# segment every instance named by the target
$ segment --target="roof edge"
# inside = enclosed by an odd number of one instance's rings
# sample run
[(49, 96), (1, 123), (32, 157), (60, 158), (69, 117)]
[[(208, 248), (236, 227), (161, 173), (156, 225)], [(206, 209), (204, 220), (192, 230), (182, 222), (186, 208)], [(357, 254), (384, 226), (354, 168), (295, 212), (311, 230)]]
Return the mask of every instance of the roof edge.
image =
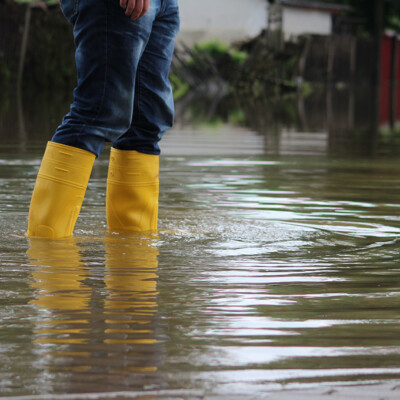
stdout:
[(312, 0), (278, 0), (278, 4), (291, 7), (312, 9), (317, 10), (334, 13), (351, 10), (350, 6), (334, 3), (328, 3)]

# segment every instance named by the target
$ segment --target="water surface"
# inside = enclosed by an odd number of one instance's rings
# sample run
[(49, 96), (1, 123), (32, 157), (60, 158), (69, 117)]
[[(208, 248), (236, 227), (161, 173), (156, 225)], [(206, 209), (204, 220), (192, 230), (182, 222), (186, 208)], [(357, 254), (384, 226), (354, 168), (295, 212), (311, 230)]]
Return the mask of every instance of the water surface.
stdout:
[(45, 143), (43, 136), (25, 140), (23, 149), (17, 135), (3, 142), (0, 159), (0, 291), (0, 395), (7, 396), (53, 393), (88, 393), (161, 391), (173, 398), (181, 389), (188, 393), (242, 394), (241, 398), (300, 384), (383, 382), (400, 378), (400, 291), (399, 287), (400, 201), (400, 164), (395, 157), (333, 157), (326, 153), (324, 132), (307, 133), (308, 140), (317, 145), (310, 154), (295, 145), (300, 137), (293, 131), (281, 137), (279, 152), (270, 150), (265, 137), (248, 129), (225, 124), (214, 128), (179, 126), (165, 138), (161, 169), (160, 228), (159, 234), (107, 234), (105, 212), (105, 190), (108, 150), (97, 160), (73, 238), (55, 241), (25, 238), (28, 205)]

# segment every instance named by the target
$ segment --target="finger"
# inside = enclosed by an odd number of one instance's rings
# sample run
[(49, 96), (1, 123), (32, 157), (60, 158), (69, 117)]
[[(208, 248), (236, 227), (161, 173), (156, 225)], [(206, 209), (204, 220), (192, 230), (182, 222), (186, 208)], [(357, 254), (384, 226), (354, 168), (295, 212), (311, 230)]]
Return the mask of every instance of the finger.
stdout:
[(144, 16), (147, 12), (149, 8), (149, 6), (150, 0), (144, 0), (142, 13), (141, 14), (139, 17), (140, 18)]
[(136, 7), (137, 0), (128, 0), (127, 6), (126, 8), (125, 15), (130, 16)]
[(127, 0), (120, 0), (120, 7), (124, 9), (126, 8), (127, 4)]
[(143, 9), (143, 0), (136, 0), (136, 2), (133, 13), (131, 16), (131, 19), (134, 20), (138, 18), (141, 14)]

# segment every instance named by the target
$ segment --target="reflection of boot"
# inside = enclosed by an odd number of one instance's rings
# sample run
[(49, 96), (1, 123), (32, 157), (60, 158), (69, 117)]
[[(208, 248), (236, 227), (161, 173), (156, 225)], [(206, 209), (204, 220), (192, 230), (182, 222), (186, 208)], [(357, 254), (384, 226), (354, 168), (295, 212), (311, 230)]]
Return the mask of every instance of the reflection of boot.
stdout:
[(107, 324), (108, 326), (106, 343), (145, 344), (155, 344), (153, 320), (157, 309), (157, 281), (158, 249), (152, 245), (154, 237), (117, 237), (110, 235), (105, 238), (106, 260), (106, 274), (105, 281), (108, 294), (105, 304), (108, 316)]
[[(61, 344), (65, 345), (82, 344), (88, 342), (87, 333), (89, 304), (91, 297), (91, 290), (84, 282), (87, 277), (87, 273), (80, 254), (81, 249), (76, 243), (73, 237), (56, 241), (40, 238), (30, 238), (30, 247), (27, 252), (32, 268), (32, 280), (31, 287), (35, 289), (35, 298), (29, 303), (36, 307), (39, 313), (34, 331), (36, 337), (34, 343), (51, 344)], [(63, 351), (67, 354), (65, 347)]]
[(40, 309), (46, 310), (48, 316), (51, 310), (59, 311), (66, 310), (77, 312), (87, 310), (91, 293), (89, 289), (83, 282), (87, 277), (85, 267), (81, 259), (80, 251), (82, 250), (76, 243), (74, 238), (67, 238), (62, 240), (52, 241), (45, 240), (41, 238), (30, 238), (30, 247), (27, 252), (32, 268), (32, 273), (33, 283), (30, 285), (37, 290), (36, 298), (30, 302)]
[(159, 178), (159, 156), (140, 153), (132, 150), (118, 150), (112, 147), (111, 151), (107, 184), (107, 196), (106, 200), (107, 216), (107, 220), (109, 229), (115, 231), (148, 231), (157, 229)]
[[(124, 235), (109, 235), (105, 237), (104, 242), (106, 253), (106, 269), (105, 280), (107, 295), (104, 305), (107, 316), (104, 343), (109, 346), (109, 351), (118, 361), (114, 363), (110, 357), (110, 365), (118, 366), (111, 372), (116, 373), (129, 374), (129, 382), (142, 382), (150, 379), (154, 385), (159, 380), (155, 374), (161, 362), (160, 358), (162, 353), (156, 339), (157, 309), (157, 283), (158, 249), (154, 245), (155, 235), (132, 233)], [(144, 378), (142, 374), (150, 374), (151, 378)]]
[(95, 155), (85, 150), (53, 142), (48, 142), (47, 146), (37, 178), (30, 205), (27, 236), (32, 237), (60, 238), (71, 235), (78, 217), (94, 161)]

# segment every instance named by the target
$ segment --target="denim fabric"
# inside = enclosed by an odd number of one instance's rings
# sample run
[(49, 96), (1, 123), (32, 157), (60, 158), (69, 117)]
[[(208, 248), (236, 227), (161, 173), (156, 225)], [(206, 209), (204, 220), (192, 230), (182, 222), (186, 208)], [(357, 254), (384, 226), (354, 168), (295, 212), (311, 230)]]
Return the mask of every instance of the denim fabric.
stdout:
[(172, 91), (168, 77), (174, 46), (174, 40), (179, 28), (179, 13), (177, 0), (150, 0), (150, 8), (144, 16), (137, 20), (131, 20), (120, 6), (118, 0), (60, 0), (64, 15), (72, 23), (76, 49), (75, 55), (78, 77), (78, 81), (70, 111), (64, 118), (62, 123), (57, 129), (52, 141), (88, 150), (98, 156), (103, 149), (105, 140), (113, 143), (113, 147), (122, 150), (134, 150), (149, 154), (160, 154), (160, 149), (158, 143), (165, 131), (172, 126), (174, 110)]

